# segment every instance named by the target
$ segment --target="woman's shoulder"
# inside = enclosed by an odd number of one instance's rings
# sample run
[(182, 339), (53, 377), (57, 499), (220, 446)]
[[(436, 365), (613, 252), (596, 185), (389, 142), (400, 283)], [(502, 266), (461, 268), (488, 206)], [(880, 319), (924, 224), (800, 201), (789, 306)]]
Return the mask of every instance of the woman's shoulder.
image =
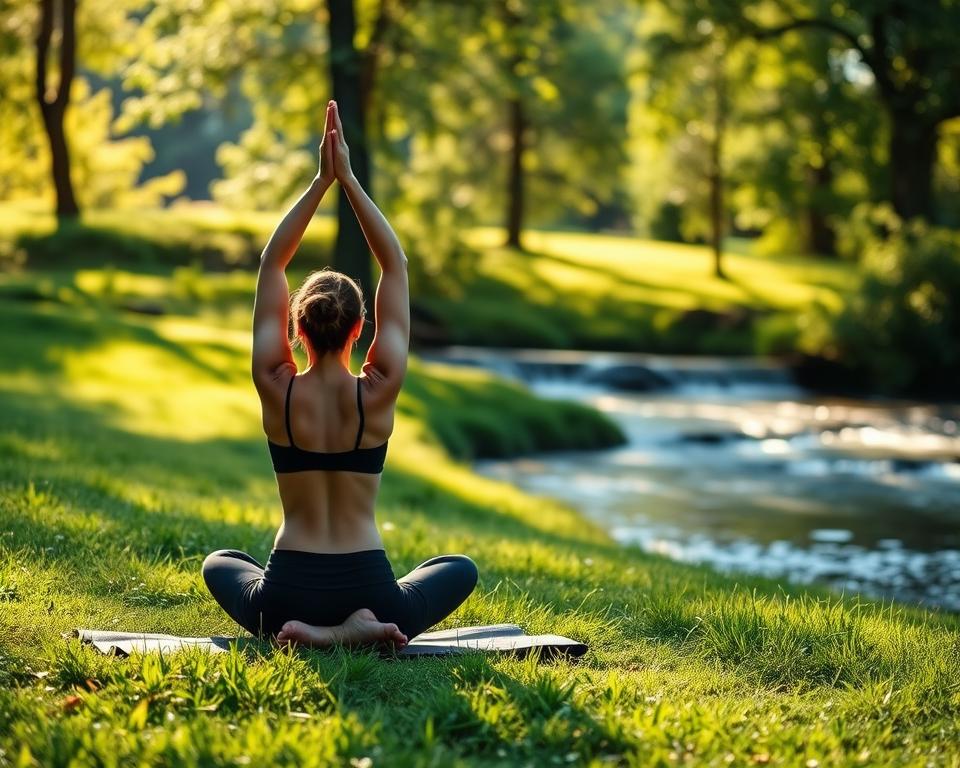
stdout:
[(401, 388), (402, 380), (392, 379), (381, 372), (369, 361), (363, 365), (360, 375), (356, 377), (365, 403), (369, 400), (373, 404), (391, 404), (396, 401)]
[(284, 398), (292, 380), (298, 373), (298, 369), (294, 363), (285, 363), (278, 366), (267, 375), (257, 375), (253, 377), (255, 387), (262, 403), (272, 403)]

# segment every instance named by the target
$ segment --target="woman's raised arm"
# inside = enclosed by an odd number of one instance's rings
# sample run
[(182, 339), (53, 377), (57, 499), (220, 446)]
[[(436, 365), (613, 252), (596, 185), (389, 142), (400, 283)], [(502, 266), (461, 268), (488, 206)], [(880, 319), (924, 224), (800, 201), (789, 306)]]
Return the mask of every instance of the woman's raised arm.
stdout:
[(272, 234), (261, 255), (254, 305), (252, 371), (254, 381), (258, 388), (275, 380), (284, 367), (296, 365), (288, 339), (289, 305), (289, 290), (284, 271), (292, 259), (307, 227), (325, 193), (335, 178), (331, 145), (327, 137), (333, 123), (332, 102), (328, 106), (323, 140), (320, 146), (320, 170), (308, 188), (285, 215)]
[(410, 324), (409, 291), (407, 272), (407, 260), (396, 234), (386, 219), (353, 175), (349, 160), (349, 152), (344, 137), (335, 103), (333, 115), (336, 127), (331, 130), (335, 172), (356, 215), (367, 242), (381, 269), (375, 302), (375, 334), (363, 369), (369, 373), (371, 368), (384, 381), (386, 389), (399, 391), (406, 371)]

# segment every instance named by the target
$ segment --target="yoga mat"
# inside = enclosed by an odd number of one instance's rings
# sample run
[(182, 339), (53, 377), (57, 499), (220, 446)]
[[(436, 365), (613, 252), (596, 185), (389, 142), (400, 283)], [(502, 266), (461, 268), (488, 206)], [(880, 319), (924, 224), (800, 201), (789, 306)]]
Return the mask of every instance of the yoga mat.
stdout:
[[(409, 644), (396, 655), (402, 658), (447, 655), (474, 651), (479, 652), (506, 653), (522, 656), (539, 649), (542, 658), (553, 658), (559, 656), (580, 657), (588, 650), (585, 644), (554, 634), (528, 635), (517, 625), (499, 624), (495, 625), (465, 627), (422, 633), (411, 640)], [(227, 652), (230, 642), (237, 641), (241, 644), (254, 638), (213, 636), (209, 637), (185, 637), (163, 634), (77, 629), (64, 634), (65, 638), (76, 637), (105, 654), (127, 656), (134, 651), (145, 652), (157, 651), (169, 652), (188, 647), (199, 647), (214, 653)]]

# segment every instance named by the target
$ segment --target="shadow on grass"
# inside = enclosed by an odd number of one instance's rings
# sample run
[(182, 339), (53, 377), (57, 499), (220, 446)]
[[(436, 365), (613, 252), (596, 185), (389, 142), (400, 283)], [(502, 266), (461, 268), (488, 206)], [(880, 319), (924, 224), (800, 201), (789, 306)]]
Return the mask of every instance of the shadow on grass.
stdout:
[[(182, 362), (219, 381), (227, 381), (234, 378), (223, 369), (211, 365), (196, 354), (191, 347), (199, 346), (195, 342), (188, 346), (167, 339), (147, 322), (105, 307), (76, 306), (45, 300), (0, 304), (0, 322), (7, 330), (3, 336), (6, 371), (21, 371), (45, 375), (62, 373), (62, 354), (85, 351), (114, 342), (132, 342), (159, 349), (170, 354)], [(213, 350), (238, 355), (237, 349), (214, 342), (203, 346)], [(38, 356), (37, 351), (42, 349), (43, 353)]]
[[(626, 733), (577, 702), (576, 690), (587, 678), (567, 661), (548, 662), (542, 667), (535, 656), (517, 662), (486, 654), (400, 661), (385, 665), (373, 654), (312, 653), (307, 662), (328, 684), (340, 707), (354, 713), (369, 729), (387, 721), (399, 732), (408, 734), (406, 745), (434, 751), (440, 745), (449, 745), (462, 754), (502, 761), (507, 758), (525, 764), (541, 749), (561, 749), (566, 755), (584, 756), (603, 750), (615, 752), (627, 749)], [(513, 732), (520, 727), (526, 738), (518, 741)]]
[[(769, 309), (769, 301), (757, 307), (739, 307), (736, 301), (692, 293), (687, 285), (673, 290), (661, 284), (628, 277), (615, 270), (582, 263), (556, 254), (540, 251), (523, 254), (507, 250), (514, 278), (511, 283), (478, 273), (464, 289), (469, 295), (467, 302), (456, 296), (427, 295), (417, 299), (430, 313), (439, 318), (451, 343), (520, 347), (565, 348), (673, 353), (749, 354), (753, 352), (752, 324), (747, 321), (743, 327), (729, 327), (733, 317)], [(624, 285), (661, 294), (695, 295), (688, 308), (615, 296), (599, 288), (589, 291), (569, 287), (562, 290), (538, 276), (533, 263), (553, 263), (582, 271), (584, 285), (595, 283), (598, 272), (613, 285)], [(694, 306), (713, 306), (713, 310), (690, 313)]]

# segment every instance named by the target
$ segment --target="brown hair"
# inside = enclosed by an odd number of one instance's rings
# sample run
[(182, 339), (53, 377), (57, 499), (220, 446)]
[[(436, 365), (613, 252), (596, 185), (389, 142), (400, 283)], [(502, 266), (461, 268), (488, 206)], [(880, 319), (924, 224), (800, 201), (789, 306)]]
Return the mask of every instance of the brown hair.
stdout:
[(362, 293), (358, 284), (348, 276), (325, 267), (308, 275), (301, 286), (293, 293), (291, 311), (295, 340), (302, 342), (304, 336), (309, 342), (310, 346), (317, 355), (343, 349), (356, 322), (366, 316)]

